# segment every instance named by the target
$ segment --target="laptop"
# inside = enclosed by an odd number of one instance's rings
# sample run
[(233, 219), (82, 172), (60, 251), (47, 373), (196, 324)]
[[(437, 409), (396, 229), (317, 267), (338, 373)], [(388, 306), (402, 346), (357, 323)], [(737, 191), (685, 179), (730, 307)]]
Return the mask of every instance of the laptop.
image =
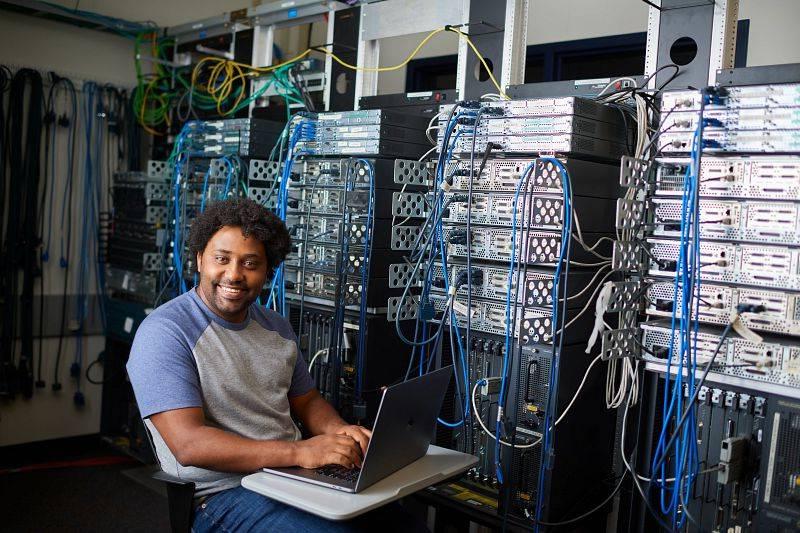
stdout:
[(438, 414), (453, 371), (452, 365), (386, 388), (383, 392), (370, 441), (360, 469), (350, 469), (337, 465), (330, 465), (314, 469), (296, 467), (280, 468), (263, 468), (266, 472), (351, 493), (359, 492), (413, 462), (426, 454), (433, 435)]

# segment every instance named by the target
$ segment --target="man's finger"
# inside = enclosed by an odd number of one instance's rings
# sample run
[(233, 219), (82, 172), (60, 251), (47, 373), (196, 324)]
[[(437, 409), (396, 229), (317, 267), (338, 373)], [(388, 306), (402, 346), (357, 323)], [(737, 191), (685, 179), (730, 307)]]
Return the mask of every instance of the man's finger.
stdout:
[(367, 453), (366, 452), (369, 441), (369, 438), (363, 433), (357, 429), (351, 434), (353, 439), (357, 442), (360, 448), (362, 455)]
[(359, 464), (360, 459), (356, 451), (351, 447), (346, 447), (339, 450), (338, 451), (346, 458), (346, 462), (345, 466), (352, 468), (352, 465)]

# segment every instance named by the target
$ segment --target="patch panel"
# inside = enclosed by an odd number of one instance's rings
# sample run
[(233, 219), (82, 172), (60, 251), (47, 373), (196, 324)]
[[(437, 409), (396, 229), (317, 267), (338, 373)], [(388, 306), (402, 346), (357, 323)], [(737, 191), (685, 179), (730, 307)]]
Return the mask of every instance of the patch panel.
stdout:
[[(749, 304), (765, 306), (764, 313), (741, 313), (740, 320), (752, 330), (791, 335), (800, 335), (800, 295), (796, 294), (752, 288), (736, 287), (708, 284), (701, 284), (698, 294), (699, 305), (692, 318), (702, 323), (726, 325), (730, 322), (738, 305)], [(647, 313), (652, 316), (668, 317), (672, 315), (673, 306), (680, 308), (682, 304), (682, 296), (679, 289), (675, 295), (673, 282), (657, 281), (650, 285), (647, 291), (648, 306)]]
[[(715, 359), (711, 372), (721, 376), (733, 376), (753, 381), (752, 388), (757, 391), (763, 388), (760, 384), (776, 384), (800, 389), (800, 344), (797, 340), (767, 336), (762, 343), (757, 343), (733, 333), (727, 337)], [(672, 364), (678, 364), (676, 345), (678, 332), (671, 336), (669, 322), (664, 320), (641, 323), (643, 354), (644, 360), (665, 361), (671, 344), (674, 351)], [(700, 328), (697, 337), (697, 362), (702, 368), (708, 364), (720, 340), (720, 330), (705, 326)]]
[[(800, 249), (796, 248), (705, 241), (700, 243), (700, 276), (701, 280), (729, 284), (738, 284), (756, 286), (765, 288), (800, 291)], [(650, 253), (648, 273), (653, 276), (674, 278), (678, 255), (678, 242), (664, 239), (649, 239)]]
[[(701, 199), (699, 203), (700, 223), (700, 239), (736, 240), (769, 244), (782, 244), (789, 245), (800, 242), (800, 203), (721, 200)], [(680, 232), (681, 201), (677, 199), (657, 198), (652, 200), (652, 212), (655, 226), (653, 234), (657, 236), (678, 236)]]
[[(701, 161), (699, 180), (699, 193), (701, 197), (738, 198), (789, 201), (800, 201), (800, 158), (794, 157), (703, 157)], [(682, 193), (684, 177), (689, 164), (689, 159), (661, 159), (656, 171), (654, 195), (678, 196)]]

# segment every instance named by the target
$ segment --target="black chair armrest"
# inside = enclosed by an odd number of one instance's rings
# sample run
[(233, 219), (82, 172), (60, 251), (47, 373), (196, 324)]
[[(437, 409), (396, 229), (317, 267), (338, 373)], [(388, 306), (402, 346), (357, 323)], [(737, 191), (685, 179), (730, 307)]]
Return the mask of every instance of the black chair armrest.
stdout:
[(175, 476), (166, 473), (162, 471), (158, 471), (151, 476), (157, 480), (165, 482), (167, 490), (170, 524), (172, 533), (185, 533), (191, 530), (194, 501), (195, 483), (190, 481), (183, 480)]

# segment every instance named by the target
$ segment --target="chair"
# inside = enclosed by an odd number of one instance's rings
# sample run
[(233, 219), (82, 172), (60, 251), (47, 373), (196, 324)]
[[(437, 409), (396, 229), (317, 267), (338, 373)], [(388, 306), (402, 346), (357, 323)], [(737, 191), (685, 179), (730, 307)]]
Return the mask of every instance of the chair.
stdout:
[[(153, 474), (152, 478), (161, 481), (165, 483), (167, 491), (170, 526), (172, 533), (185, 533), (191, 531), (193, 518), (195, 483), (190, 481), (183, 480), (175, 476), (160, 471)], [(155, 457), (158, 458), (149, 428), (144, 424), (148, 441)]]

